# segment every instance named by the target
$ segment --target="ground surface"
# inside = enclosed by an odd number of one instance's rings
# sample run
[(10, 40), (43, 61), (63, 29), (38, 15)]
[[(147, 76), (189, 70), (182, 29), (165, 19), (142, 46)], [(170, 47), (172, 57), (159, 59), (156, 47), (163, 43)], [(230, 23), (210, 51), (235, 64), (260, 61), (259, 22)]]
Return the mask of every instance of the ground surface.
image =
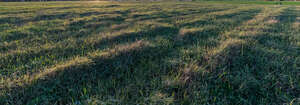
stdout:
[(300, 96), (300, 7), (289, 5), (253, 5), (210, 2), (202, 2), (129, 3), (94, 2), (51, 2), (47, 3), (0, 3), (0, 104), (36, 104), (40, 105), (67, 104), (79, 105), (84, 104), (175, 104), (263, 104), (298, 104)]

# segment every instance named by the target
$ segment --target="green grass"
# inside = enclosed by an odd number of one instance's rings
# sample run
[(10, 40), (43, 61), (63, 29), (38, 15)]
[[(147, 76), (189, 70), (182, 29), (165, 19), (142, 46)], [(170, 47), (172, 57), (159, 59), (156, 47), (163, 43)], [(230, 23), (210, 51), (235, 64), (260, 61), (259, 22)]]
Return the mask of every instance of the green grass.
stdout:
[(185, 105), (192, 104), (224, 104), (229, 105), (241, 104), (245, 105), (268, 104), (286, 104), (295, 105), (299, 104), (300, 90), (300, 7), (283, 5), (260, 5), (217, 2), (157, 2), (149, 3), (127, 2), (45, 2), (41, 3), (35, 2), (33, 3), (0, 3), (0, 105), (7, 105), (35, 105), (69, 104), (73, 105), (126, 104), (130, 105), (135, 104), (181, 104)]
[(256, 5), (300, 5), (300, 2), (298, 1), (294, 2), (296, 1), (270, 1), (254, 0), (247, 0), (243, 1), (241, 0), (218, 0), (220, 1), (216, 0), (201, 0), (198, 2), (206, 2), (220, 4), (220, 3), (227, 4), (241, 4)]

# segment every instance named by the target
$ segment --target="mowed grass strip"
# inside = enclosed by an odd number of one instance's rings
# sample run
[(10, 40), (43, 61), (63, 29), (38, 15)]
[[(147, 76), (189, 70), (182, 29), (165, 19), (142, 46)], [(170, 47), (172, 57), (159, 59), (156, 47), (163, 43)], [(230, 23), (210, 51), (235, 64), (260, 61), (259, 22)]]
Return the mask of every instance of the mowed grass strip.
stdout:
[[(149, 21), (150, 22), (146, 23), (148, 21), (145, 21), (137, 23), (136, 26), (132, 25), (132, 27), (131, 28), (115, 32), (102, 32), (98, 34), (95, 34), (89, 37), (79, 38), (69, 38), (65, 41), (58, 42), (54, 43), (46, 43), (45, 45), (37, 46), (37, 48), (35, 48), (23, 49), (11, 51), (3, 55), (3, 59), (6, 60), (2, 62), (3, 66), (1, 67), (5, 67), (6, 62), (10, 62), (11, 59), (16, 64), (17, 64), (14, 59), (16, 59), (11, 57), (16, 57), (20, 58), (21, 56), (21, 63), (23, 62), (30, 63), (27, 61), (31, 59), (30, 58), (40, 57), (43, 55), (51, 56), (46, 53), (53, 54), (51, 55), (59, 53), (64, 54), (65, 54), (67, 53), (60, 53), (66, 51), (66, 49), (75, 49), (70, 52), (66, 54), (71, 56), (71, 52), (76, 54), (76, 48), (78, 52), (78, 54), (82, 55), (88, 51), (82, 52), (82, 49), (90, 50), (93, 50), (100, 47), (107, 47), (104, 45), (112, 45), (116, 41), (115, 40), (132, 38), (137, 37), (133, 35), (130, 34), (137, 34), (135, 35), (142, 34), (146, 34), (147, 36), (147, 31), (144, 31), (148, 29), (147, 28), (151, 29), (149, 31), (154, 31), (159, 30), (161, 26), (159, 24), (164, 25), (164, 23), (157, 23), (156, 21), (156, 25), (151, 23), (149, 23), (153, 21)], [(120, 35), (126, 35), (122, 38), (114, 39), (114, 37), (118, 37)], [(21, 68), (17, 68), (18, 71), (22, 69), (24, 70), (24, 67), (26, 68), (26, 66), (21, 66), (19, 67)], [(108, 41), (110, 42), (109, 44), (107, 40), (113, 39), (115, 41)], [(114, 26), (111, 27), (107, 27), (110, 28), (114, 31)], [(61, 54), (56, 56), (61, 58)], [(32, 71), (33, 67), (29, 69)], [(131, 24), (136, 24), (134, 23), (130, 22)], [(146, 24), (146, 26), (145, 26), (141, 24)], [(119, 26), (115, 25), (115, 28)], [(82, 48), (77, 47), (82, 46)], [(131, 35), (132, 36), (127, 36), (127, 35)], [(240, 10), (236, 10), (234, 11), (238, 11)], [(43, 52), (43, 54), (39, 53)], [(39, 65), (41, 64), (37, 64), (35, 65)], [(227, 13), (230, 14), (231, 12)], [(106, 39), (109, 38), (111, 39)], [(100, 45), (102, 46), (97, 46)], [(20, 56), (15, 56), (18, 55)]]
[[(35, 7), (30, 4), (18, 5), (18, 3), (4, 4), (8, 5), (15, 5), (14, 11), (5, 11), (0, 14), (5, 25), (0, 29), (2, 37), (8, 35), (8, 31), (18, 27), (20, 32), (27, 31), (31, 35), (19, 36), (13, 33), (10, 40), (2, 40), (0, 45), (1, 51), (0, 61), (1, 81), (0, 104), (7, 104), (273, 104), (284, 103), (293, 104), (298, 102), (299, 94), (299, 48), (298, 7), (290, 6), (275, 6), (235, 5), (229, 4), (225, 5), (205, 3), (204, 4), (175, 2), (176, 3), (151, 3), (147, 4), (133, 3), (89, 2), (52, 2), (48, 3), (33, 3)], [(22, 9), (27, 8), (28, 12), (48, 11), (50, 14), (40, 14), (46, 16), (27, 16), (18, 15), (20, 19), (25, 21), (14, 20), (5, 22), (7, 15), (13, 16), (17, 13), (27, 12)], [(25, 25), (30, 25), (27, 29)], [(7, 6), (6, 9), (13, 7)], [(32, 30), (33, 26), (37, 29)], [(38, 6), (42, 4), (46, 6)]]
[[(229, 32), (224, 35), (230, 35), (224, 39), (226, 39), (220, 47), (210, 52), (213, 56), (207, 67), (208, 71), (201, 73), (204, 78), (213, 77), (214, 75), (216, 79), (207, 84), (214, 84), (225, 83), (226, 85), (214, 87), (210, 90), (217, 94), (221, 91), (226, 93), (219, 96), (220, 97), (228, 96), (228, 94), (239, 94), (239, 96), (226, 97), (226, 100), (232, 100), (225, 104), (230, 104), (234, 101), (239, 101), (239, 103), (248, 103), (250, 99), (251, 104), (264, 103), (271, 103), (275, 102), (280, 103), (285, 103), (296, 104), (299, 91), (295, 84), (300, 84), (296, 81), (299, 80), (298, 66), (297, 59), (300, 57), (297, 51), (298, 47), (295, 47), (295, 40), (291, 40), (296, 36), (297, 31), (291, 31), (291, 23), (294, 23), (296, 16), (290, 8), (284, 8), (276, 10), (271, 13), (267, 10), (260, 15), (239, 27), (235, 30)], [(284, 49), (288, 50), (287, 48), (293, 51), (287, 55), (284, 53), (278, 53)], [(286, 77), (276, 78), (278, 75), (287, 76), (286, 80), (281, 80)], [(269, 43), (272, 42), (272, 44), (262, 46), (262, 43)], [(199, 79), (199, 80), (209, 82), (209, 79)], [(224, 102), (224, 98), (219, 100), (215, 102)], [(278, 34), (280, 37), (272, 38), (271, 37)], [(249, 95), (252, 92), (259, 95)], [(281, 46), (283, 45), (286, 47), (274, 47), (277, 46)], [(279, 64), (281, 68), (277, 68)], [(273, 42), (279, 43), (277, 45)], [(287, 36), (280, 36), (280, 35), (285, 35)], [(242, 101), (246, 99), (248, 101)], [(195, 82), (198, 86), (197, 82)], [(292, 81), (294, 82), (287, 82)]]

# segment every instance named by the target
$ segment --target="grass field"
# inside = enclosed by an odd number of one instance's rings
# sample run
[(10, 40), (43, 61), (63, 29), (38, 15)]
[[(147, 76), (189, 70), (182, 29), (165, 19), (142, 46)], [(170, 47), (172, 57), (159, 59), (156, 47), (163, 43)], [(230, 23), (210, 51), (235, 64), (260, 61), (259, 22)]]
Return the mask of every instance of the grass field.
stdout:
[(187, 105), (191, 104), (198, 105), (202, 104), (249, 105), (268, 105), (283, 104), (296, 105), (300, 104), (300, 7), (291, 5), (262, 5), (208, 2), (159, 2), (149, 3), (125, 2), (121, 3), (115, 2), (55, 2), (41, 3), (36, 2), (32, 3), (0, 3), (0, 105), (53, 105), (57, 104), (80, 105), (110, 105), (119, 104), (134, 105), (153, 104), (151, 105), (166, 104)]

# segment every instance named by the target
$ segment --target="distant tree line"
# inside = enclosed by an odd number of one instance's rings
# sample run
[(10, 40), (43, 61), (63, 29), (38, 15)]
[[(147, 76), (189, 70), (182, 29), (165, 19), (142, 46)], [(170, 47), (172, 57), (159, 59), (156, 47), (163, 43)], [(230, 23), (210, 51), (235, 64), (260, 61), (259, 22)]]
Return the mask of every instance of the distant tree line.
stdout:
[[(88, 1), (88, 0), (0, 0), (1, 3), (1, 1), (4, 2), (20, 2), (33, 1), (42, 1), (40, 2), (48, 1)], [(94, 0), (90, 0), (89, 1), (93, 1)]]
[[(19, 2), (34, 1), (39, 1), (43, 2), (48, 1), (98, 1), (96, 0), (0, 0), (0, 2)], [(233, 0), (173, 0), (176, 1), (235, 1)], [(256, 0), (259, 1), (300, 1), (300, 0)], [(110, 1), (146, 1), (144, 0), (107, 0)], [(169, 0), (147, 0), (150, 1), (171, 1)], [(238, 1), (257, 1), (255, 0), (235, 0)], [(100, 0), (102, 1), (104, 0)]]

